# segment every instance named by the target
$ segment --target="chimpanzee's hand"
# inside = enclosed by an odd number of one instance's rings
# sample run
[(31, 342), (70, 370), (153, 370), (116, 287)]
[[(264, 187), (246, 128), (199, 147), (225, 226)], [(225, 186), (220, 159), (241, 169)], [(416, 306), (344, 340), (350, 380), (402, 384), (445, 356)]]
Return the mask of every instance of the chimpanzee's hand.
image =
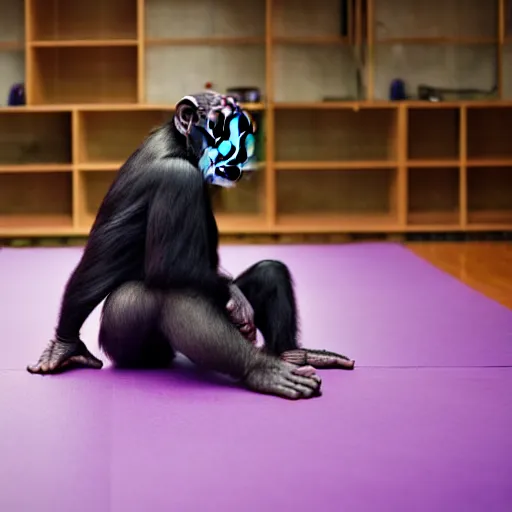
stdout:
[(254, 324), (254, 312), (251, 305), (247, 299), (236, 285), (232, 284), (230, 285), (231, 297), (226, 307), (231, 319), (233, 323), (247, 340), (252, 343), (256, 343), (256, 328)]
[(38, 362), (34, 365), (30, 365), (26, 368), (30, 373), (37, 374), (43, 374), (60, 372), (73, 367), (81, 367), (97, 369), (101, 369), (104, 363), (92, 355), (82, 341), (72, 342), (64, 342), (56, 340), (51, 340), (43, 352)]
[(281, 354), (281, 359), (287, 362), (298, 365), (309, 365), (315, 368), (320, 369), (334, 368), (341, 369), (353, 369), (356, 362), (343, 355), (324, 350), (300, 349), (290, 350)]
[(321, 379), (315, 374), (315, 370), (310, 366), (305, 366), (299, 367), (274, 358), (269, 358), (255, 364), (244, 378), (244, 382), (249, 388), (262, 393), (269, 394), (291, 399), (304, 399), (321, 396)]

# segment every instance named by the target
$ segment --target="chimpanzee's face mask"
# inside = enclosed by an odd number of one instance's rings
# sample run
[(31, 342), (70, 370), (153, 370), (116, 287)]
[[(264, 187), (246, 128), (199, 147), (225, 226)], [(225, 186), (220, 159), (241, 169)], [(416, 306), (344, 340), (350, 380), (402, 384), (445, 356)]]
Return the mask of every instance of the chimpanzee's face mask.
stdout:
[(198, 166), (202, 173), (206, 182), (223, 187), (233, 187), (241, 177), (244, 171), (244, 166), (253, 155), (255, 150), (255, 125), (250, 115), (239, 106), (234, 99), (217, 93), (207, 92), (196, 95), (184, 97), (176, 106), (175, 124), (179, 131), (187, 137), (187, 142), (198, 159)]

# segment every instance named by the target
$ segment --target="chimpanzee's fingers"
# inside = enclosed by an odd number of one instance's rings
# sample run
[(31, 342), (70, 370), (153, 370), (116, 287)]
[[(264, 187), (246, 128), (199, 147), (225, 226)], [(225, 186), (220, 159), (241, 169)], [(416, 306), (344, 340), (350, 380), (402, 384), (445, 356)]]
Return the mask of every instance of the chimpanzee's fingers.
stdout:
[(301, 385), (310, 389), (315, 392), (319, 390), (322, 383), (321, 379), (318, 375), (314, 375), (307, 377), (299, 375), (293, 373), (289, 378), (294, 384)]
[(40, 357), (38, 361), (35, 365), (31, 365), (27, 366), (27, 370), (31, 373), (47, 373), (51, 370), (52, 364), (52, 360), (58, 357), (54, 350), (55, 346), (55, 341), (51, 340), (46, 347)]
[(27, 366), (27, 371), (36, 374), (44, 374), (58, 372), (72, 365), (76, 365), (99, 369), (103, 367), (103, 362), (91, 354), (83, 342), (71, 343), (66, 343), (52, 340), (45, 349), (38, 362), (34, 365)]
[(255, 326), (251, 324), (246, 324), (242, 326), (239, 329), (242, 334), (248, 341), (252, 343), (256, 343), (257, 339), (257, 331)]
[(27, 366), (27, 371), (30, 373), (36, 374), (38, 373), (42, 373), (42, 371), (41, 364), (37, 363), (36, 364)]
[(292, 350), (281, 353), (281, 359), (287, 362), (298, 365), (303, 365), (307, 364), (319, 369), (324, 368), (353, 369), (355, 365), (354, 361), (343, 355), (323, 350), (299, 349)]
[(275, 389), (276, 393), (277, 394), (282, 397), (294, 400), (301, 398), (301, 394), (299, 390), (283, 385), (277, 385)]

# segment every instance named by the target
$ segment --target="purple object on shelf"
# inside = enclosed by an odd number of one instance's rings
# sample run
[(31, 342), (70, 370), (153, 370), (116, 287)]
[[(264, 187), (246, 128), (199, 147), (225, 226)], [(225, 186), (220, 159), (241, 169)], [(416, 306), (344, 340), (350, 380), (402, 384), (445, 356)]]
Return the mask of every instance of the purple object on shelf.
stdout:
[(11, 88), (9, 92), (8, 101), (8, 106), (22, 106), (26, 104), (25, 87), (23, 83), (17, 83), (19, 84), (14, 84)]

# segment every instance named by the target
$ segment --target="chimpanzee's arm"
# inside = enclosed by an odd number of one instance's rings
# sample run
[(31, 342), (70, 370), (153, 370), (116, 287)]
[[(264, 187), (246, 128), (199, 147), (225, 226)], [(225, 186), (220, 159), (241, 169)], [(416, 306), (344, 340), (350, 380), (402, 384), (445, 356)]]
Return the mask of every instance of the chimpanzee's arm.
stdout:
[(145, 254), (145, 282), (150, 288), (170, 289), (195, 289), (212, 298), (223, 309), (229, 300), (228, 278), (219, 275), (217, 271), (217, 256), (217, 239), (208, 218), (212, 213), (207, 202), (200, 199), (204, 197), (204, 184), (200, 172), (187, 161), (173, 158), (156, 162), (153, 170), (154, 176), (159, 184), (152, 199), (148, 214)]
[(81, 260), (71, 276), (64, 291), (58, 325), (56, 331), (56, 337), (64, 341), (73, 341), (79, 339), (79, 332), (84, 322), (96, 306), (111, 292), (122, 283), (137, 276), (143, 256), (144, 225), (147, 197), (133, 197), (130, 205), (125, 199), (119, 182), (111, 188), (100, 209)]
[(121, 283), (142, 275), (143, 269), (144, 241), (148, 193), (151, 188), (151, 180), (149, 175), (137, 172), (128, 164), (119, 173), (101, 205), (82, 257), (67, 283), (62, 300), (59, 320), (54, 337), (47, 346), (36, 364), (27, 368), (31, 373), (46, 373), (62, 369), (72, 364), (78, 364), (100, 369), (103, 363), (91, 354), (80, 339), (80, 330), (84, 322), (99, 303)]

